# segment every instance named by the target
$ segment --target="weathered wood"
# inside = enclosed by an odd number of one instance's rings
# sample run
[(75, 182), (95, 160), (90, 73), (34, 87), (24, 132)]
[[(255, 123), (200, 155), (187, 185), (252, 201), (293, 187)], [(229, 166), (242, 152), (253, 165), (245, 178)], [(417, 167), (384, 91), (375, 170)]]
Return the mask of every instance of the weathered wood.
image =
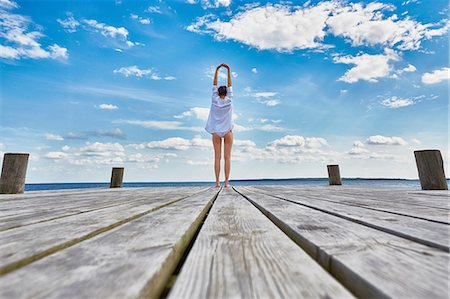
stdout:
[(443, 162), (441, 154), (439, 150), (422, 150), (418, 151), (414, 151), (415, 158), (419, 176), (421, 186), (423, 190), (448, 190), (448, 187), (444, 171)]
[[(38, 197), (31, 200), (15, 200), (10, 202), (0, 204), (0, 231), (52, 220), (67, 217), (73, 216), (91, 211), (95, 211), (110, 207), (124, 205), (131, 203), (144, 201), (150, 198), (154, 195), (161, 195), (169, 197), (180, 195), (186, 196), (205, 189), (205, 187), (178, 188), (153, 188), (105, 189), (99, 192), (80, 191), (76, 194), (72, 193), (66, 194), (61, 193), (54, 196), (50, 192), (46, 193), (48, 197)], [(29, 198), (25, 193), (24, 197)]]
[[(349, 189), (343, 186), (339, 188), (335, 188), (330, 192), (329, 187), (312, 189), (306, 188), (302, 186), (296, 186), (276, 187), (277, 192), (287, 192), (293, 194), (307, 194), (310, 196), (314, 196), (331, 199), (354, 204), (365, 205), (383, 210), (404, 213), (420, 213), (414, 216), (421, 216), (428, 217), (428, 215), (442, 217), (446, 220), (441, 220), (447, 223), (447, 215), (450, 210), (449, 191), (425, 191), (431, 194), (438, 192), (442, 194), (431, 200), (427, 197), (410, 190), (381, 190), (369, 188), (364, 186), (356, 188)], [(257, 187), (272, 192), (274, 187), (264, 186)], [(429, 210), (429, 212), (422, 215), (421, 213)], [(445, 196), (442, 192), (446, 193)]]
[(309, 197), (308, 194), (288, 194), (280, 192), (271, 194), (256, 187), (255, 190), (261, 190), (259, 192), (279, 198), (285, 199), (332, 215), (389, 233), (426, 245), (431, 246), (449, 252), (450, 234), (450, 225), (413, 217), (390, 213), (378, 210), (333, 201), (315, 197)]
[(342, 185), (339, 169), (339, 165), (327, 165), (328, 175), (329, 181), (329, 185)]
[[(421, 200), (409, 197), (409, 194), (397, 191), (392, 191), (388, 193), (375, 194), (371, 191), (350, 193), (332, 192), (325, 190), (315, 190), (307, 191), (300, 187), (284, 188), (262, 187), (256, 187), (266, 193), (277, 195), (287, 194), (304, 197), (312, 199), (336, 203), (343, 205), (362, 207), (363, 208), (392, 214), (399, 215), (446, 224), (450, 224), (449, 214), (450, 210), (446, 207), (450, 205), (447, 203), (441, 207), (434, 207), (424, 204), (420, 204)], [(413, 204), (408, 204), (409, 199)]]
[(113, 170), (112, 171), (110, 184), (110, 188), (120, 188), (123, 186), (123, 182), (124, 168), (122, 167), (115, 167), (111, 169)]
[(29, 153), (5, 153), (4, 155), (1, 175), (0, 180), (0, 194), (13, 194), (24, 193), (26, 172), (28, 163)]
[(212, 188), (207, 191), (180, 201), (174, 204), (129, 222), (121, 226), (53, 254), (45, 258), (0, 277), (0, 298), (145, 298), (154, 298), (158, 297), (194, 234), (213, 202), (218, 191)]
[(170, 293), (168, 298), (299, 298), (350, 298), (354, 297), (291, 240), (244, 198), (231, 189), (224, 189), (219, 195), (206, 220), (182, 268)]
[(255, 189), (247, 187), (237, 187), (236, 189), (247, 197), (278, 226), (343, 284), (357, 296), (363, 298), (448, 298), (449, 294), (448, 286), (449, 276), (448, 265), (450, 261), (449, 254), (440, 250), (364, 226), (354, 222), (290, 202), (259, 193)]
[[(0, 232), (0, 274), (5, 273), (34, 261), (77, 242), (81, 240), (91, 238), (121, 225), (184, 199), (191, 195), (190, 193), (183, 194), (179, 194), (171, 192), (161, 192), (154, 194), (149, 192), (147, 197), (138, 201), (126, 201), (121, 205), (117, 205), (95, 210), (88, 211), (68, 217), (62, 217)], [(205, 187), (199, 194), (206, 191)]]

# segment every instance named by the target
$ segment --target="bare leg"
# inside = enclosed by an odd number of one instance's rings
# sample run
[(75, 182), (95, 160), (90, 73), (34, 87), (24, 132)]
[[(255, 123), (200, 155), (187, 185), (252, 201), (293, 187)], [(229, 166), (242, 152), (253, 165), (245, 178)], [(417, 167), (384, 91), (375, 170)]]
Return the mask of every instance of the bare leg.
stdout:
[(214, 148), (215, 157), (214, 164), (215, 175), (216, 181), (216, 187), (220, 187), (220, 163), (221, 157), (222, 139), (217, 134), (213, 134), (212, 137), (213, 144)]
[(224, 147), (225, 173), (225, 187), (229, 187), (229, 179), (231, 163), (230, 157), (231, 159), (231, 152), (233, 140), (233, 134), (230, 130), (224, 137)]

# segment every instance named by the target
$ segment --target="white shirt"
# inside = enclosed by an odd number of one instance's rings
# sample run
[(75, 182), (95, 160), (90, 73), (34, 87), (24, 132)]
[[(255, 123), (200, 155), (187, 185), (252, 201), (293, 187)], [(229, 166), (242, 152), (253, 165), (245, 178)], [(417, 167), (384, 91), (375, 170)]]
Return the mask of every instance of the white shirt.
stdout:
[(210, 133), (217, 133), (222, 136), (229, 131), (233, 129), (234, 125), (232, 117), (233, 98), (233, 94), (232, 87), (227, 87), (227, 95), (222, 100), (218, 94), (218, 86), (214, 85), (212, 89), (212, 99), (211, 106), (208, 118), (206, 125), (205, 130)]

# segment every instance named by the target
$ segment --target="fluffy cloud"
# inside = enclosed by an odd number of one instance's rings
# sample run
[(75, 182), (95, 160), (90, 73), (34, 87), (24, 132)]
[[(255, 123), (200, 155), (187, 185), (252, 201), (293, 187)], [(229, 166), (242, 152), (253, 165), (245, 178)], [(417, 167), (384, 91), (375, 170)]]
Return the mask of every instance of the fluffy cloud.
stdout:
[(118, 106), (111, 104), (107, 104), (106, 103), (98, 105), (98, 108), (104, 110), (115, 110), (119, 108)]
[(177, 155), (173, 153), (153, 154), (139, 153), (126, 153), (124, 146), (118, 143), (103, 143), (97, 142), (91, 143), (87, 142), (85, 146), (77, 147), (64, 146), (61, 151), (52, 151), (47, 153), (45, 157), (52, 160), (56, 163), (62, 163), (66, 162), (75, 165), (114, 165), (126, 163), (140, 163), (140, 167), (147, 168), (157, 168), (160, 161), (164, 159), (166, 162), (170, 158), (177, 157)]
[(439, 23), (422, 24), (407, 17), (401, 19), (395, 14), (391, 12), (396, 8), (392, 5), (374, 2), (368, 4), (354, 3), (349, 3), (345, 1), (332, 0), (298, 6), (283, 4), (252, 5), (233, 16), (226, 22), (210, 14), (199, 18), (185, 29), (193, 32), (211, 34), (217, 40), (231, 39), (262, 50), (273, 49), (280, 52), (290, 52), (301, 49), (323, 49), (331, 46), (323, 44), (324, 36), (331, 35), (343, 38), (354, 46), (364, 45), (369, 46), (379, 45), (387, 47), (395, 47), (400, 50), (419, 50), (422, 40), (444, 35), (448, 32), (449, 24), (445, 19)]
[(346, 55), (348, 56), (337, 56), (333, 58), (334, 63), (342, 63), (355, 65), (351, 69), (347, 70), (345, 74), (337, 80), (349, 83), (355, 83), (361, 80), (372, 82), (378, 82), (378, 79), (390, 76), (394, 69), (390, 62), (399, 60), (400, 56), (394, 51), (386, 48), (384, 54), (371, 55), (367, 54), (360, 54), (356, 56)]
[(145, 11), (145, 12), (152, 13), (162, 14), (162, 12), (159, 6), (149, 6)]
[(36, 59), (60, 59), (64, 60), (68, 58), (68, 53), (67, 49), (56, 44), (49, 45), (45, 48), (40, 44), (39, 39), (45, 36), (42, 32), (42, 27), (34, 23), (29, 17), (12, 13), (7, 9), (13, 9), (19, 7), (14, 1), (2, 0), (0, 4), (4, 9), (0, 11), (0, 39), (2, 43), (0, 46), (0, 58), (9, 59), (21, 59), (25, 58)]
[(65, 19), (57, 19), (57, 22), (63, 27), (66, 32), (72, 33), (77, 31), (78, 26), (80, 26), (80, 23), (75, 19), (71, 13), (68, 13), (68, 17)]
[[(128, 38), (129, 32), (125, 27), (114, 27), (114, 26), (99, 22), (93, 19), (86, 19), (76, 20), (73, 15), (73, 14), (69, 12), (66, 19), (57, 19), (57, 22), (63, 27), (65, 31), (71, 33), (76, 31), (79, 27), (92, 32), (96, 32), (109, 39), (116, 48), (120, 51), (122, 51), (122, 48), (130, 48), (136, 46), (143, 45), (142, 43), (130, 41)], [(144, 24), (150, 19), (139, 18), (139, 21)]]
[(422, 82), (425, 84), (434, 84), (442, 82), (450, 79), (450, 68), (446, 67), (443, 67), (443, 68), (435, 70), (430, 73), (424, 73), (422, 76)]
[(132, 14), (130, 15), (131, 19), (136, 20), (142, 24), (147, 25), (151, 23), (151, 20), (148, 18), (144, 18), (139, 16), (135, 14)]
[(374, 145), (406, 145), (407, 143), (403, 138), (399, 137), (388, 137), (380, 135), (373, 135), (375, 136), (370, 136), (366, 141), (366, 143)]
[(395, 96), (385, 99), (381, 102), (382, 105), (388, 108), (395, 109), (410, 106), (415, 104), (421, 101), (425, 96), (421, 95), (423, 96), (419, 96), (410, 98), (399, 98)]
[(174, 118), (181, 119), (190, 116), (195, 116), (197, 119), (205, 121), (208, 119), (209, 113), (210, 108), (198, 107), (192, 107), (194, 108), (190, 108), (190, 110), (186, 111), (179, 115), (175, 115)]
[(268, 143), (268, 146), (275, 147), (292, 147), (319, 148), (327, 144), (327, 142), (324, 138), (316, 137), (305, 137), (298, 135), (287, 135), (279, 139), (274, 140)]
[(175, 80), (176, 78), (172, 76), (168, 76), (162, 77), (153, 69), (141, 69), (135, 65), (134, 65), (126, 67), (122, 67), (118, 69), (113, 69), (113, 73), (117, 74), (121, 74), (125, 76), (126, 77), (139, 77), (137, 78), (147, 77), (153, 80), (162, 80), (160, 79), (169, 80)]

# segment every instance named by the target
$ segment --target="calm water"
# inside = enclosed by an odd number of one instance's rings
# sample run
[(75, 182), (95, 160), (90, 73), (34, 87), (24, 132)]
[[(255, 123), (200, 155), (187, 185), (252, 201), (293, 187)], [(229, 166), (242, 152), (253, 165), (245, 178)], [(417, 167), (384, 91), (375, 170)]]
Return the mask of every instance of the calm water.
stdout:
[[(328, 185), (328, 178), (318, 178), (308, 179), (302, 178), (300, 179), (271, 179), (249, 180), (231, 180), (230, 183), (232, 186), (247, 185), (318, 185)], [(343, 184), (351, 186), (352, 185), (375, 187), (407, 187), (413, 189), (420, 189), (420, 184), (418, 180), (394, 179), (343, 179)], [(103, 188), (109, 187), (109, 182), (100, 182), (98, 183), (56, 183), (34, 184), (25, 184), (25, 190), (28, 191), (48, 190), (67, 189)], [(211, 186), (215, 184), (211, 182), (126, 182), (123, 187), (157, 187), (180, 186)]]

